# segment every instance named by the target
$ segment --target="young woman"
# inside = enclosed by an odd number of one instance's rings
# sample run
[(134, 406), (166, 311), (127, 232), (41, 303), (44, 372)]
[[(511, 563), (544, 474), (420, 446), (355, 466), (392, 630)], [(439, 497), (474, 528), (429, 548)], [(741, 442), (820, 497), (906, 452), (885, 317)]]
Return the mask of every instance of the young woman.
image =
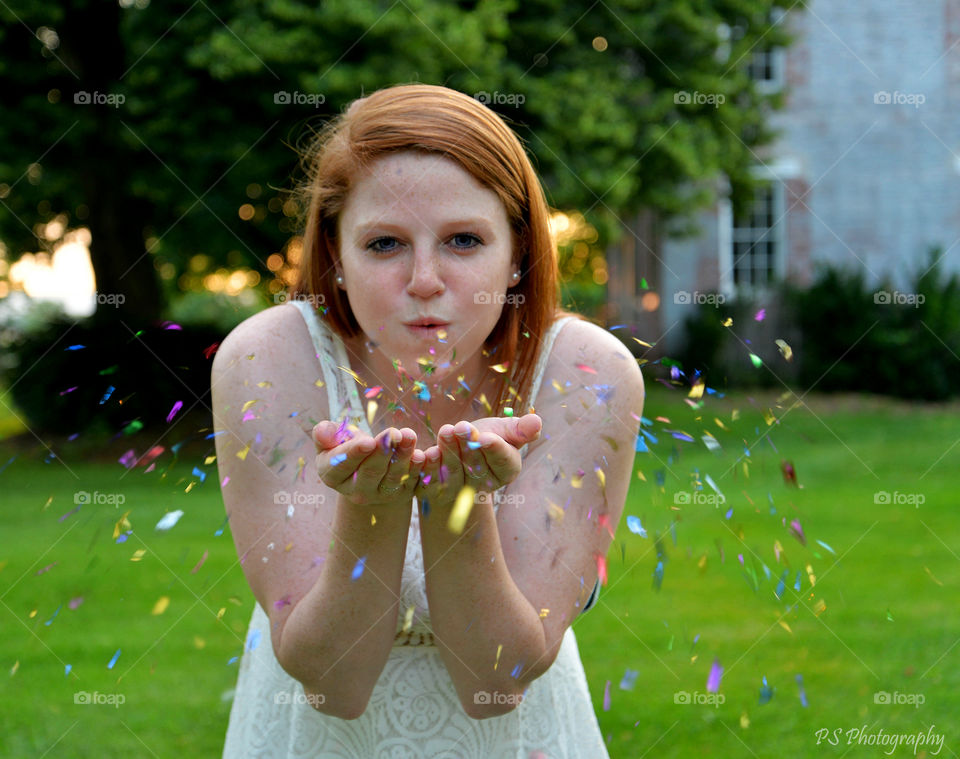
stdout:
[(558, 268), (543, 191), (518, 138), (494, 112), (467, 96), (443, 87), (403, 84), (360, 98), (322, 132), (307, 158), (309, 207), (302, 243), (302, 272), (294, 299), (245, 321), (223, 342), (213, 365), (212, 385), (223, 496), (243, 570), (257, 601), (248, 633), (224, 749), (224, 757), (523, 757), (606, 757), (571, 624), (594, 598), (606, 571), (604, 557), (621, 515), (631, 477), (644, 391), (638, 364), (615, 336), (558, 306)]

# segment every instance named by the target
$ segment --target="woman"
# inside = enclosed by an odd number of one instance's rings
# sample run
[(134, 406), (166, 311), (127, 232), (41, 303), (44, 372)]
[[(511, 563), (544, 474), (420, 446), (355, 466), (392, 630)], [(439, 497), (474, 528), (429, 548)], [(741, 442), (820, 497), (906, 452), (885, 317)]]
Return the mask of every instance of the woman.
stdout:
[(442, 87), (406, 84), (381, 90), (356, 101), (322, 132), (307, 158), (309, 206), (303, 240), (301, 277), (294, 300), (244, 321), (223, 343), (214, 362), (212, 384), (223, 495), (242, 567), (257, 601), (246, 643), (224, 751), (224, 757), (606, 757), (571, 625), (594, 595), (630, 482), (644, 387), (639, 368), (621, 342), (601, 328), (558, 308), (556, 258), (543, 191), (517, 137), (496, 114), (466, 95)]

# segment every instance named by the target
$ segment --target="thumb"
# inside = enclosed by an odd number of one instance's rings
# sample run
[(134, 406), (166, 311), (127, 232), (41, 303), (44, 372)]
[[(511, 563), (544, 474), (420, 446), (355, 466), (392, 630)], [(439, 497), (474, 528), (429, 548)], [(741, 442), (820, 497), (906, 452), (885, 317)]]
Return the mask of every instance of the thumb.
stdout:
[(536, 414), (531, 413), (524, 416), (504, 419), (504, 432), (501, 436), (508, 442), (516, 447), (520, 447), (538, 438), (542, 429), (542, 419)]

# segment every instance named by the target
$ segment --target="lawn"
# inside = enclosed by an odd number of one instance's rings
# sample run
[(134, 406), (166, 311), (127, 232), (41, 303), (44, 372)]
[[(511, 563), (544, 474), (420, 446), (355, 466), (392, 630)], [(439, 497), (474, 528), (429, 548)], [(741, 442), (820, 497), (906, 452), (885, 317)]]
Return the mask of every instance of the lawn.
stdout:
[[(944, 747), (928, 743), (915, 753), (956, 755), (960, 648), (960, 514), (952, 511), (960, 452), (958, 406), (917, 406), (870, 398), (812, 397), (799, 406), (773, 395), (705, 396), (703, 406), (692, 409), (685, 392), (649, 382), (647, 451), (637, 453), (635, 478), (624, 514), (638, 517), (648, 537), (632, 532), (623, 519), (608, 557), (608, 580), (595, 607), (576, 621), (575, 629), (600, 725), (612, 757), (761, 757), (882, 756), (891, 750), (888, 736), (945, 735)], [(152, 472), (124, 469), (113, 455), (92, 462), (72, 453), (84, 440), (57, 444), (55, 459), (40, 444), (0, 445), (0, 620), (0, 757), (219, 757), (252, 599), (240, 570), (219, 496), (212, 445), (199, 437), (173, 457), (168, 448)], [(167, 533), (153, 529), (164, 513), (180, 508), (185, 514)], [(706, 687), (714, 663), (723, 670), (716, 693)], [(792, 462), (796, 486), (783, 474), (782, 462)], [(659, 555), (664, 565), (658, 590), (653, 579)], [(716, 437), (715, 451), (701, 440), (706, 430)], [(892, 755), (913, 755), (914, 746), (902, 744)], [(74, 703), (86, 693), (98, 704)]]

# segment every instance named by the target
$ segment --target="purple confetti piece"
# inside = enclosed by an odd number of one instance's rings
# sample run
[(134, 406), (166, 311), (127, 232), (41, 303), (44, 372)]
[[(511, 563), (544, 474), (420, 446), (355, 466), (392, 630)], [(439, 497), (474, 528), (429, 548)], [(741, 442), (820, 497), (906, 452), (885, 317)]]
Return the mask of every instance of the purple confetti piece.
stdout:
[(800, 522), (796, 518), (790, 522), (790, 528), (791, 532), (802, 545), (806, 546), (806, 538)]
[(352, 572), (351, 576), (351, 580), (355, 581), (363, 574), (365, 566), (366, 556), (359, 558)]
[(627, 668), (619, 685), (620, 690), (631, 691), (634, 689), (638, 674), (638, 670), (634, 670)]
[(171, 422), (177, 413), (179, 412), (183, 405), (183, 402), (178, 400), (173, 405), (171, 409), (166, 418), (167, 423)]
[(754, 320), (759, 322), (764, 320), (765, 316), (765, 309), (760, 309), (756, 314), (754, 318), (756, 319)]
[(79, 387), (77, 386), (73, 386), (59, 393), (60, 396), (63, 396), (74, 391)]
[(604, 692), (603, 703), (603, 711), (609, 711), (611, 704), (610, 683), (611, 684), (610, 680), (606, 680)]
[(130, 449), (121, 456), (118, 462), (128, 469), (131, 469), (136, 465), (137, 457), (133, 449)]
[(706, 687), (707, 692), (714, 693), (718, 693), (721, 678), (723, 673), (723, 668), (720, 664), (718, 659), (715, 658), (708, 677)]
[(108, 670), (113, 668), (121, 653), (121, 649), (118, 649), (108, 663), (107, 666)]

